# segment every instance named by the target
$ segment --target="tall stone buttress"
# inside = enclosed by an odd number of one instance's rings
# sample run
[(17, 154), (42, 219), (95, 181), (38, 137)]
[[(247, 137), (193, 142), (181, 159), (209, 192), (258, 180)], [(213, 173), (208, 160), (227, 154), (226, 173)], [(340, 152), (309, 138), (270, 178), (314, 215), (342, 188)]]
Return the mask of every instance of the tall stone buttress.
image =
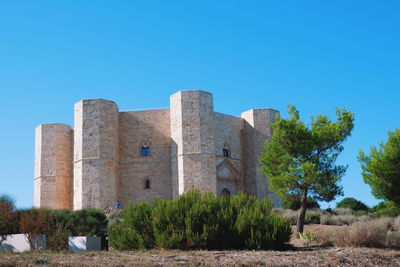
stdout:
[(72, 209), (72, 161), (73, 131), (70, 126), (62, 124), (54, 123), (52, 124), (42, 124), (37, 127), (35, 133), (35, 166), (34, 189), (34, 207), (45, 207), (55, 209)]
[(173, 198), (175, 198), (179, 195), (194, 189), (216, 193), (216, 187), (217, 183), (216, 179), (215, 154), (213, 97), (210, 93), (198, 90), (188, 90), (176, 93), (170, 97), (171, 134), (172, 144), (171, 149)]
[(118, 197), (117, 187), (118, 181), (119, 139), (119, 112), (118, 107), (114, 102), (100, 99), (86, 99), (75, 104), (74, 133), (74, 202), (73, 209), (77, 210), (88, 207), (93, 207), (103, 209), (113, 206)]
[(244, 120), (243, 153), (244, 176), (245, 188), (247, 193), (255, 195), (260, 198), (270, 196), (276, 198), (272, 193), (268, 191), (268, 184), (267, 179), (261, 172), (261, 164), (258, 159), (263, 151), (265, 141), (272, 137), (272, 129), (271, 125), (275, 120), (276, 116), (279, 112), (272, 109), (262, 108), (264, 109), (253, 109), (242, 113), (241, 116)]

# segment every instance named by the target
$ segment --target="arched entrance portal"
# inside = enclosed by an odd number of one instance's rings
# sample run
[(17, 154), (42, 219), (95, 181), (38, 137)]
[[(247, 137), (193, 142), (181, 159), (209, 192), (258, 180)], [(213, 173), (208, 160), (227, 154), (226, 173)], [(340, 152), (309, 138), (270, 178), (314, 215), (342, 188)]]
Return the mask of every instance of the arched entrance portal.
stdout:
[(231, 193), (227, 188), (225, 188), (220, 192), (222, 193), (219, 195), (224, 196), (229, 195), (227, 196), (231, 195)]

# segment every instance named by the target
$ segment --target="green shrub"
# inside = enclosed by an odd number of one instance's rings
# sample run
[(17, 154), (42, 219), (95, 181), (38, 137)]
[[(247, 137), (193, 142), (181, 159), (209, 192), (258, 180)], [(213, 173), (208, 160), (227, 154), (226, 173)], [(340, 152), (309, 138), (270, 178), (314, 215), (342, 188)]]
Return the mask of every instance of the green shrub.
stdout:
[(154, 237), (152, 223), (152, 208), (149, 203), (142, 202), (137, 204), (131, 204), (122, 211), (123, 220), (117, 220), (114, 225), (110, 225), (108, 231), (110, 246), (120, 250), (133, 249), (142, 249), (154, 247)]
[(336, 208), (332, 210), (333, 215), (353, 215), (353, 213), (354, 213), (352, 209), (348, 208)]
[(72, 213), (73, 221), (72, 235), (77, 236), (98, 236), (105, 235), (107, 230), (107, 219), (103, 211), (99, 209), (90, 208), (86, 208)]
[(107, 218), (103, 211), (99, 209), (89, 208), (76, 211), (66, 210), (57, 210), (53, 211), (54, 222), (52, 223), (55, 225), (62, 224), (66, 231), (67, 231), (73, 236), (101, 236), (106, 234), (107, 228)]
[(282, 216), (288, 219), (291, 225), (296, 225), (298, 216), (298, 212), (290, 209), (283, 209), (277, 208), (279, 209), (274, 209), (273, 211), (281, 216)]
[(367, 212), (369, 209), (367, 205), (366, 205), (362, 202), (354, 198), (345, 198), (339, 202), (336, 207), (337, 208), (349, 208), (353, 210), (353, 211), (357, 211), (362, 210)]
[(68, 238), (70, 234), (69, 230), (61, 223), (56, 223), (58, 224), (54, 225), (52, 231), (49, 231), (49, 232), (46, 238), (46, 248), (54, 251), (67, 250), (68, 248)]
[(349, 225), (353, 223), (358, 220), (357, 219), (356, 216), (347, 214), (348, 215), (322, 215), (320, 218), (320, 224), (327, 225), (338, 225), (340, 226), (345, 225)]
[[(202, 194), (198, 192), (190, 192), (173, 201), (167, 200), (159, 200), (155, 202), (153, 212), (153, 225), (156, 242), (156, 246), (160, 248), (199, 249), (203, 249), (210, 248), (214, 249), (221, 248), (235, 241), (233, 228), (235, 212), (234, 209), (230, 204), (228, 197), (218, 198), (212, 194)], [(238, 208), (245, 204), (242, 199), (236, 198), (235, 204)], [(226, 241), (221, 237), (226, 237)]]
[(306, 229), (303, 233), (299, 233), (299, 238), (302, 242), (309, 243), (314, 241), (316, 236), (316, 234), (314, 230), (310, 229), (307, 230)]
[(256, 197), (240, 194), (232, 197), (228, 196), (218, 198), (214, 195), (197, 192), (189, 192), (173, 200), (158, 200), (151, 204), (142, 203), (129, 205), (123, 212), (123, 219), (108, 229), (110, 245), (118, 250), (149, 248), (154, 247), (172, 249), (268, 249), (281, 248), (290, 239), (291, 231), (289, 221), (274, 213), (271, 214), (272, 202), (266, 199), (257, 199)]
[(372, 213), (369, 215), (373, 218), (386, 217), (395, 217), (400, 215), (400, 208), (395, 205), (393, 201), (384, 201), (386, 202), (382, 202), (372, 208), (371, 211)]
[(105, 216), (107, 216), (108, 226), (109, 227), (115, 226), (116, 225), (122, 223), (123, 219), (123, 213), (122, 215), (123, 210), (121, 209), (115, 209), (110, 212), (110, 213)]
[(368, 215), (368, 212), (364, 210), (358, 210), (354, 212), (354, 215), (360, 217), (358, 216), (363, 216)]
[(239, 199), (244, 204), (240, 207), (236, 207), (237, 217), (235, 226), (239, 234), (238, 244), (237, 249), (277, 249), (282, 247), (285, 242), (290, 239), (291, 232), (289, 220), (281, 217), (274, 213), (270, 213), (273, 204), (268, 200), (264, 199), (260, 200), (254, 197), (250, 197), (244, 194), (241, 194), (235, 197), (232, 197), (233, 202)]
[[(289, 195), (281, 200), (281, 208), (286, 209), (296, 210), (300, 209), (301, 201), (301, 196), (299, 195), (291, 194), (293, 195)], [(312, 198), (308, 198), (307, 201), (307, 208), (311, 208), (309, 209), (316, 208), (320, 208), (320, 206), (316, 200)]]
[(305, 219), (306, 223), (311, 224), (320, 224), (320, 218), (321, 214), (315, 213), (307, 213)]

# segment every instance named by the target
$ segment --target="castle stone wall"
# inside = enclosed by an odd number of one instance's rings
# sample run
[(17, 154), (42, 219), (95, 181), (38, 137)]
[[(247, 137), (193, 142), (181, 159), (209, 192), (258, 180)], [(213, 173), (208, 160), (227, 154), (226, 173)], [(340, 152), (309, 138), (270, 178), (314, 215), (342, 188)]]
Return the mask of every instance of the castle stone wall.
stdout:
[(172, 184), (175, 189), (174, 193), (174, 197), (190, 190), (197, 189), (203, 191), (207, 191), (216, 193), (215, 143), (213, 99), (211, 94), (207, 92), (196, 90), (190, 90), (186, 91), (181, 91), (171, 96), (171, 136), (173, 144), (171, 151), (172, 155), (173, 175)]
[(94, 207), (102, 209), (113, 206), (118, 197), (117, 193), (117, 189), (119, 165), (119, 113), (117, 105), (114, 102), (100, 99), (83, 100), (75, 104), (75, 124), (74, 164), (74, 209), (80, 209), (88, 207)]
[[(157, 198), (172, 199), (171, 158), (170, 118), (170, 109), (163, 109), (161, 110), (156, 110), (125, 112), (120, 113), (120, 194), (120, 202), (125, 205), (130, 202), (145, 201), (153, 200)], [(150, 156), (144, 157), (139, 154), (143, 145), (148, 145), (150, 148)], [(146, 190), (145, 186), (146, 180), (150, 180), (150, 188)]]
[[(258, 160), (263, 151), (264, 141), (272, 136), (271, 125), (278, 112), (271, 109), (253, 109), (245, 112), (239, 117), (214, 112), (213, 97), (211, 93), (198, 90), (187, 90), (175, 93), (170, 98), (170, 109), (119, 112), (118, 107), (114, 102), (100, 99), (90, 99), (82, 100), (75, 104), (74, 131), (68, 125), (58, 124), (46, 124), (38, 126), (36, 130), (34, 194), (35, 207), (39, 207), (80, 209), (90, 207), (105, 209), (113, 206), (118, 199), (124, 206), (131, 202), (150, 201), (158, 198), (171, 199), (193, 189), (210, 192), (220, 195), (226, 193), (235, 194), (241, 191), (260, 197), (268, 196), (277, 200), (273, 193), (268, 191), (268, 180), (261, 172), (261, 165)], [(150, 147), (150, 155), (141, 155), (141, 146)], [(223, 149), (228, 149), (229, 155), (223, 156)]]
[(34, 207), (44, 207), (56, 209), (72, 209), (72, 156), (73, 132), (70, 126), (62, 124), (42, 124), (36, 128), (35, 137), (35, 158), (34, 197)]
[(244, 125), (244, 158), (243, 162), (245, 171), (244, 176), (246, 192), (253, 194), (259, 197), (265, 197), (269, 195), (274, 195), (268, 191), (268, 185), (266, 177), (261, 172), (261, 164), (258, 159), (263, 151), (265, 141), (272, 136), (272, 132), (271, 123), (275, 121), (275, 118), (278, 113), (278, 111), (271, 109), (253, 109), (242, 113), (242, 118), (245, 120)]
[[(216, 166), (218, 166), (224, 161), (229, 160), (230, 163), (240, 175), (240, 177), (236, 177), (231, 171), (225, 170), (219, 172), (217, 168), (217, 194), (220, 194), (224, 188), (228, 189), (233, 195), (240, 191), (244, 191), (242, 168), (242, 139), (241, 137), (244, 124), (242, 118), (216, 112), (214, 113), (215, 135), (215, 144)], [(223, 157), (223, 149), (228, 148), (230, 154), (228, 158)]]

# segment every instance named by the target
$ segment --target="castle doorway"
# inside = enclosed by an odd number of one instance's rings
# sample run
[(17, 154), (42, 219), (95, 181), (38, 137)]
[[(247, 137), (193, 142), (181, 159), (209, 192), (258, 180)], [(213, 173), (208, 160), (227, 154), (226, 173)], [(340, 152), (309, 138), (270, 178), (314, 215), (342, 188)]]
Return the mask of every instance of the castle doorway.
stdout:
[(227, 188), (225, 188), (220, 192), (222, 193), (219, 195), (224, 196), (229, 195), (227, 196), (231, 195), (231, 193)]

